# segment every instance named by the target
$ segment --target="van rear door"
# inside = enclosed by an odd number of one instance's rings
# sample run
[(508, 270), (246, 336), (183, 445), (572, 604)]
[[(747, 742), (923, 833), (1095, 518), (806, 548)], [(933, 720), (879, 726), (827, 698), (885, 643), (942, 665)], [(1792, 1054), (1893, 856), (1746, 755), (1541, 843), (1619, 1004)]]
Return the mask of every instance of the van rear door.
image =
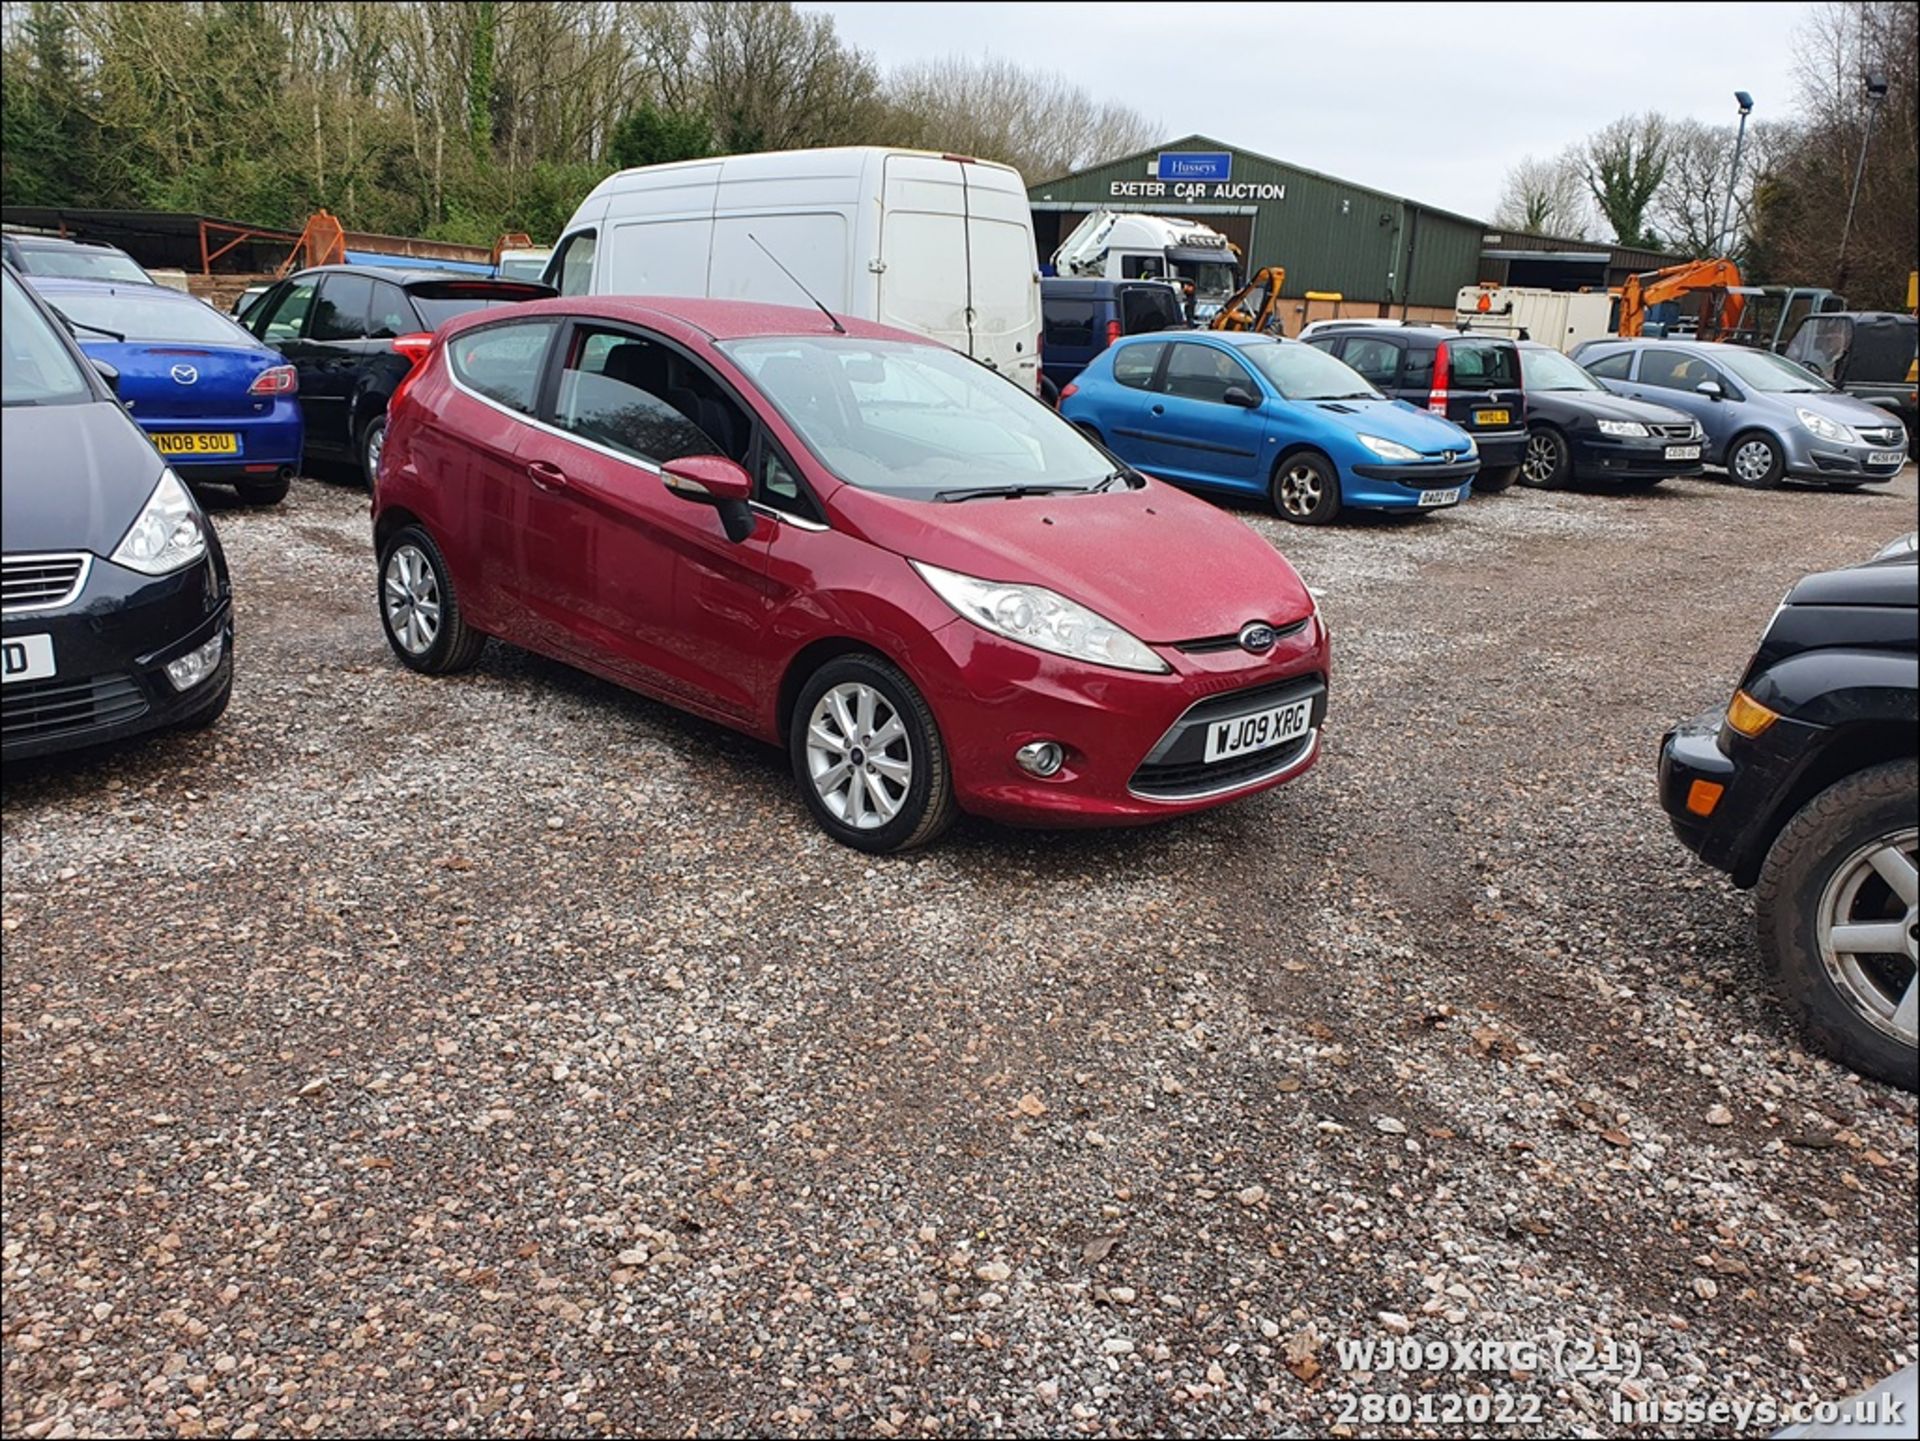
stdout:
[(1031, 391), (1038, 387), (1039, 284), (1028, 205), (1012, 171), (929, 155), (891, 154), (884, 161), (878, 320), (929, 336), (994, 367)]

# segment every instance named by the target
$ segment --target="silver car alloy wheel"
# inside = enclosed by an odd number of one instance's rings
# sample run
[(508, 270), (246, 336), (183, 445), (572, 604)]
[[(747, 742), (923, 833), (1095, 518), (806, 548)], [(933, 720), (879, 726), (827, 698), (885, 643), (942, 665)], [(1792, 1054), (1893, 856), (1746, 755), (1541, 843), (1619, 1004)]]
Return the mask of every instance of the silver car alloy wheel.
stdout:
[(1283, 509), (1289, 514), (1305, 516), (1312, 513), (1319, 504), (1322, 494), (1321, 478), (1316, 468), (1306, 462), (1296, 461), (1281, 475), (1280, 498)]
[(1751, 439), (1742, 444), (1735, 452), (1732, 461), (1732, 468), (1736, 476), (1743, 481), (1756, 482), (1764, 479), (1774, 465), (1774, 451), (1770, 442), (1760, 439)]
[(387, 559), (382, 585), (384, 610), (390, 632), (410, 655), (422, 655), (432, 648), (438, 635), (441, 613), (441, 599), (436, 575), (429, 558), (413, 544), (402, 544), (394, 549)]
[(1910, 829), (1877, 838), (1858, 849), (1836, 868), (1822, 894), (1817, 917), (1817, 938), (1823, 963), (1835, 985), (1870, 1025), (1909, 1047), (1916, 1046), (1916, 1005), (1920, 996), (1920, 830)]
[(887, 698), (874, 687), (860, 682), (844, 682), (823, 693), (809, 717), (806, 744), (808, 771), (817, 795), (832, 816), (858, 830), (876, 829), (895, 819), (904, 804), (913, 779), (913, 754), (906, 726)]
[(1557, 468), (1558, 460), (1557, 450), (1552, 439), (1543, 433), (1536, 433), (1529, 436), (1522, 468), (1524, 477), (1531, 484), (1544, 485), (1551, 481)]

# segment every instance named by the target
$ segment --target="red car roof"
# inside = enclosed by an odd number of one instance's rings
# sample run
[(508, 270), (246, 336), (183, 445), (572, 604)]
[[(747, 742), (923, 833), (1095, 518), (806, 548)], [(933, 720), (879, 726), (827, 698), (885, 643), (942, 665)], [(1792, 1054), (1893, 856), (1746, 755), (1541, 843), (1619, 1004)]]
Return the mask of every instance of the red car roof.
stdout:
[[(600, 296), (563, 297), (529, 302), (515, 310), (531, 313), (559, 313), (625, 321), (658, 329), (690, 328), (715, 341), (757, 336), (830, 335), (835, 334), (826, 317), (813, 307), (778, 305), (754, 301), (675, 297)], [(836, 317), (849, 335), (860, 338), (893, 340), (932, 345), (939, 343), (914, 332), (841, 315)], [(487, 311), (461, 319), (476, 322), (501, 319), (500, 311)]]

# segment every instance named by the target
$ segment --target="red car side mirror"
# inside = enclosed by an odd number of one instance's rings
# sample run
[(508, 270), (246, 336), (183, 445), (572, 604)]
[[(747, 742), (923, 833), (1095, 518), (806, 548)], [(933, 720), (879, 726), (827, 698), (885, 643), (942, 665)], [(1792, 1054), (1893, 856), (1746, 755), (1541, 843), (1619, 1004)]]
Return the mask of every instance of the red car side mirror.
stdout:
[(662, 467), (661, 477), (664, 485), (683, 499), (715, 506), (729, 539), (738, 542), (753, 534), (756, 523), (748, 505), (753, 489), (751, 477), (743, 467), (721, 456), (707, 455), (685, 457), (669, 461)]

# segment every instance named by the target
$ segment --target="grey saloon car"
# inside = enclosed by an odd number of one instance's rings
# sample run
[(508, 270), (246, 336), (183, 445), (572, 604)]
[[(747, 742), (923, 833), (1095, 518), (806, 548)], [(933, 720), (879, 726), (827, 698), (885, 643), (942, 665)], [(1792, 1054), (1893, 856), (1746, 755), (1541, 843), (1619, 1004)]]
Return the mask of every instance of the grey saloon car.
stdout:
[(1677, 408), (1697, 419), (1706, 434), (1706, 462), (1723, 467), (1736, 483), (1767, 488), (1786, 478), (1847, 488), (1891, 479), (1905, 462), (1907, 438), (1901, 422), (1887, 411), (1845, 395), (1803, 367), (1768, 352), (1729, 344), (1660, 339), (1590, 340), (1573, 353), (1579, 364), (1616, 394)]

